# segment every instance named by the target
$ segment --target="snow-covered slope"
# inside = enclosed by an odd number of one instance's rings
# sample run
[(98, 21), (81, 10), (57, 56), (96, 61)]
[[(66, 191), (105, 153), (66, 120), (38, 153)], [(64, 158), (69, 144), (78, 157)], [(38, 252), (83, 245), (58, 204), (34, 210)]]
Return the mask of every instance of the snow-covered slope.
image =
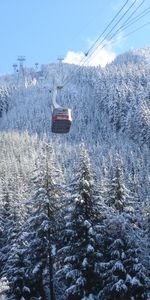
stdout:
[[(110, 150), (114, 153), (118, 148), (124, 157), (128, 157), (131, 150), (136, 149), (137, 153), (141, 149), (146, 149), (146, 157), (149, 152), (150, 138), (150, 63), (143, 63), (145, 57), (149, 57), (150, 49), (148, 48), (127, 53), (123, 55), (121, 61), (108, 65), (105, 69), (90, 67), (78, 67), (74, 65), (63, 64), (62, 73), (62, 77), (67, 84), (64, 86), (61, 99), (59, 99), (59, 103), (72, 109), (73, 122), (69, 134), (63, 135), (51, 134), (51, 95), (49, 92), (52, 86), (54, 79), (59, 79), (59, 69), (58, 65), (53, 64), (41, 66), (41, 70), (37, 72), (32, 69), (24, 69), (25, 77), (24, 79), (21, 73), (1, 78), (0, 116), (0, 129), (1, 133), (6, 132), (10, 133), (17, 132), (23, 133), (36, 134), (40, 137), (46, 135), (56, 149), (56, 153), (61, 163), (66, 156), (67, 164), (71, 169), (74, 158), (77, 154), (76, 150), (82, 141), (86, 144), (97, 166), (97, 159), (102, 162), (104, 156), (109, 154)], [(135, 63), (135, 52), (142, 59)], [(130, 62), (127, 58), (130, 57)]]
[[(54, 282), (58, 300), (67, 300), (64, 290), (66, 285), (68, 292), (74, 294), (70, 299), (76, 299), (74, 291), (75, 283), (77, 291), (80, 285), (82, 291), (86, 282), (80, 274), (90, 278), (92, 294), (89, 299), (101, 298), (106, 299), (111, 295), (113, 299), (125, 299), (129, 298), (146, 299), (149, 291), (149, 251), (150, 235), (149, 230), (150, 208), (150, 76), (149, 49), (142, 49), (122, 55), (113, 63), (103, 68), (85, 67), (63, 64), (62, 75), (65, 83), (59, 103), (72, 109), (73, 120), (70, 133), (62, 135), (51, 134), (51, 95), (50, 91), (54, 80), (59, 79), (59, 66), (54, 64), (43, 65), (38, 72), (32, 69), (24, 69), (24, 75), (20, 70), (19, 74), (10, 75), (0, 78), (0, 212), (0, 273), (3, 281), (8, 280), (10, 285), (10, 294), (8, 299), (16, 299), (12, 294), (17, 295), (17, 299), (49, 299), (44, 296), (43, 288), (48, 287), (47, 292), (54, 289), (49, 288), (50, 250), (52, 254), (51, 267), (54, 258)], [(95, 284), (95, 271), (102, 275)], [(69, 280), (60, 285), (61, 273), (64, 278)], [(56, 272), (64, 266), (66, 273)], [(89, 273), (89, 266), (93, 268), (94, 273)], [(54, 251), (55, 243), (60, 251)], [(87, 274), (84, 270), (88, 265)], [(99, 286), (104, 279), (103, 286)], [(73, 270), (78, 277), (74, 276)]]
[(150, 47), (146, 47), (148, 48), (136, 49), (134, 49), (127, 52), (123, 54), (117, 56), (114, 61), (113, 64), (130, 64), (128, 63), (137, 64), (141, 64), (141, 63), (145, 64), (150, 63)]
[[(69, 140), (77, 143), (83, 139), (89, 144), (94, 144), (112, 140), (116, 134), (121, 138), (125, 139), (130, 139), (140, 145), (145, 144), (150, 145), (150, 120), (150, 103), (149, 99), (150, 83), (150, 63), (142, 63), (149, 60), (150, 48), (147, 48), (127, 53), (117, 58), (115, 63), (108, 65), (105, 69), (88, 67), (77, 68), (78, 66), (63, 64), (63, 79), (70, 79), (64, 87), (60, 103), (71, 108), (73, 115), (73, 121), (71, 130), (68, 136), (63, 136), (63, 140)], [(26, 70), (25, 85), (23, 88), (21, 73), (19, 79), (14, 76), (12, 81), (9, 84), (10, 93), (6, 105), (3, 98), (1, 101), (3, 109), (3, 115), (1, 107), (0, 130), (15, 130), (22, 131), (27, 130), (31, 133), (36, 133), (41, 135), (45, 132), (50, 138), (54, 137), (51, 132), (51, 97), (49, 90), (52, 85), (53, 79), (59, 76), (57, 65), (52, 64), (43, 66), (40, 71), (36, 73), (32, 70)]]

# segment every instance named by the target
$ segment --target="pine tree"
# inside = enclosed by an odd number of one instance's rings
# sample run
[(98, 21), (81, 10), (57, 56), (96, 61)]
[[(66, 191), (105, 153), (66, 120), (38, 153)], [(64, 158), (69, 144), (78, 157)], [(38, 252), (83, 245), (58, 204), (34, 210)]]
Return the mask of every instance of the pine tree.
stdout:
[[(26, 249), (24, 246), (24, 241), (20, 241), (20, 235), (21, 225), (20, 218), (19, 213), (20, 215), (20, 210), (16, 207), (14, 205), (11, 201), (9, 193), (7, 192), (4, 197), (4, 204), (2, 212), (3, 220), (3, 230), (2, 241), (3, 243), (1, 249), (1, 275), (8, 280), (10, 289), (9, 288), (8, 294), (14, 297), (19, 300), (25, 293), (27, 297), (28, 292), (26, 287), (26, 292), (23, 291), (26, 281), (26, 277), (25, 272), (26, 268), (26, 264), (24, 260), (25, 256)], [(30, 299), (29, 297), (25, 299)]]
[(10, 201), (12, 200), (10, 195), (8, 191), (7, 191), (3, 193), (2, 204), (2, 208), (1, 213), (2, 211), (1, 217), (1, 221), (2, 229), (0, 241), (1, 242), (0, 259), (0, 268), (1, 268), (0, 272), (1, 274), (6, 273), (6, 266), (11, 250), (13, 246), (16, 241), (16, 237), (20, 229), (21, 224), (20, 221), (19, 212), (17, 212), (17, 207), (16, 209), (15, 204)]
[(115, 161), (114, 165), (112, 169), (112, 176), (110, 179), (110, 185), (108, 188), (108, 195), (106, 201), (107, 205), (110, 206), (116, 210), (121, 213), (124, 211), (131, 211), (132, 213), (133, 207), (133, 200), (134, 200), (129, 190), (126, 188), (124, 180), (123, 169), (123, 164), (122, 164), (120, 155), (116, 155)]
[(11, 252), (8, 258), (6, 266), (6, 273), (9, 284), (10, 289), (8, 291), (8, 299), (18, 300), (22, 299), (29, 300), (31, 299), (31, 294), (29, 286), (30, 286), (30, 278), (28, 277), (28, 273), (27, 271), (29, 262), (27, 256), (27, 250), (26, 245), (24, 239), (24, 234), (21, 236), (20, 234), (16, 239), (16, 243), (14, 243), (13, 248), (12, 246)]
[(99, 292), (98, 299), (105, 300), (130, 300), (135, 299), (139, 300), (143, 299), (147, 299), (147, 291), (149, 287), (148, 270), (146, 270), (144, 266), (140, 260), (139, 248), (134, 236), (134, 232), (130, 224), (123, 216), (119, 215), (115, 215), (108, 218), (104, 223), (104, 231), (100, 241), (100, 247), (103, 254), (103, 261), (99, 265), (99, 270), (103, 283), (103, 289)]
[(98, 196), (96, 193), (96, 188), (93, 181), (88, 154), (84, 147), (82, 145), (81, 151), (79, 168), (75, 177), (70, 186), (70, 193), (71, 193), (69, 206), (67, 210), (68, 212), (65, 217), (66, 224), (63, 233), (62, 233), (64, 245), (58, 252), (58, 256), (60, 259), (59, 264), (61, 264), (57, 276), (63, 279), (66, 286), (65, 293), (65, 299), (72, 300), (78, 300), (84, 297), (93, 297), (97, 290), (100, 283), (98, 274), (95, 270), (96, 262), (101, 258), (101, 254), (98, 249), (96, 237), (97, 233), (96, 226), (104, 217), (104, 208), (102, 204), (100, 206)]
[[(54, 166), (54, 162), (51, 158), (52, 154), (52, 150), (47, 143), (46, 145), (46, 149), (41, 158), (40, 159), (40, 168), (37, 169), (37, 174), (34, 178), (34, 182), (36, 191), (34, 196), (29, 204), (30, 212), (28, 218), (26, 222), (26, 233), (25, 233), (27, 241), (27, 255), (29, 263), (28, 265), (27, 272), (30, 283), (29, 287), (31, 291), (31, 296), (42, 297), (42, 299), (47, 299), (46, 290), (48, 288), (50, 294), (51, 300), (55, 299), (54, 290), (54, 267), (53, 269), (54, 261), (53, 252), (55, 245), (57, 242), (57, 226), (59, 219), (59, 201), (60, 187), (57, 182), (59, 180), (58, 172)], [(57, 180), (55, 178), (57, 172)]]

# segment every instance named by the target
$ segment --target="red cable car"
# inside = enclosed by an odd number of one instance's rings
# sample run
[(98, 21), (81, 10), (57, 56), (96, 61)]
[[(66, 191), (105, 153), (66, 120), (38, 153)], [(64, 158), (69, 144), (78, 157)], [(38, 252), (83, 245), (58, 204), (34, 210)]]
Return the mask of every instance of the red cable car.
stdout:
[(60, 107), (58, 108), (54, 108), (52, 114), (52, 125), (51, 129), (53, 133), (67, 133), (69, 132), (72, 120), (71, 115), (71, 109), (66, 108), (62, 108)]
[[(72, 121), (71, 113), (71, 109), (62, 107), (57, 103), (57, 99), (60, 100), (61, 98), (61, 92), (63, 87), (63, 83), (62, 85), (60, 80), (59, 84), (55, 84), (55, 80), (53, 84), (52, 97), (52, 116), (51, 131), (54, 133), (58, 133), (60, 134), (69, 132)], [(60, 60), (60, 61), (59, 68), (59, 70), (61, 74), (62, 60)]]

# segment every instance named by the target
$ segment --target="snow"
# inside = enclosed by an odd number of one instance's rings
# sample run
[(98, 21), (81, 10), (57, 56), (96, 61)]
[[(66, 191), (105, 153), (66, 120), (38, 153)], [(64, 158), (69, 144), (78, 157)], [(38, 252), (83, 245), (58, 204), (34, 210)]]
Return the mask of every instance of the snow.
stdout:
[(72, 224), (71, 222), (67, 222), (66, 225), (66, 227), (70, 228)]
[(39, 188), (38, 191), (38, 193), (45, 193), (46, 191), (46, 189), (44, 188)]
[(138, 278), (137, 277), (133, 277), (131, 280), (131, 284), (134, 286), (141, 286), (141, 284)]
[(87, 296), (82, 298), (81, 300), (95, 300), (96, 299), (94, 295), (91, 294)]
[(83, 287), (85, 283), (85, 279), (84, 278), (80, 276), (81, 277), (78, 277), (77, 281), (76, 279), (76, 284), (80, 286), (81, 287), (82, 285)]
[(77, 286), (76, 285), (72, 285), (72, 286), (66, 289), (66, 294), (68, 295), (72, 294), (72, 295), (76, 294), (77, 290)]
[(114, 271), (118, 270), (125, 271), (123, 264), (119, 261), (118, 261), (114, 264), (113, 268), (113, 272)]
[(65, 263), (73, 262), (76, 261), (77, 257), (76, 255), (71, 255), (73, 256), (67, 256), (64, 260)]
[(112, 286), (112, 290), (116, 290), (119, 294), (123, 289), (125, 293), (126, 293), (128, 289), (126, 285), (125, 285), (123, 280), (121, 278), (119, 281)]
[(84, 258), (83, 262), (82, 260), (82, 264), (83, 268), (85, 268), (89, 265), (88, 262), (87, 258)]
[(47, 204), (49, 204), (49, 200), (47, 196), (44, 197), (44, 202)]
[[(34, 223), (36, 217), (30, 216), (33, 202), (38, 205), (37, 196), (41, 199), (42, 210), (48, 204), (47, 189), (43, 187), (45, 183), (46, 169), (46, 156), (48, 156), (47, 164), (50, 174), (52, 165), (51, 160), (63, 169), (62, 185), (58, 187), (60, 194), (56, 201), (61, 201), (57, 213), (62, 213), (63, 225), (67, 227), (66, 231), (68, 246), (63, 248), (63, 239), (58, 241), (57, 248), (61, 242), (62, 251), (55, 252), (53, 247), (53, 252), (56, 256), (56, 270), (62, 263), (67, 263), (66, 272), (72, 263), (76, 263), (78, 255), (74, 250), (75, 255), (69, 255), (70, 250), (76, 233), (72, 226), (70, 217), (74, 212), (74, 204), (80, 204), (84, 208), (85, 201), (80, 195), (80, 189), (73, 189), (69, 184), (72, 177), (81, 175), (79, 171), (75, 171), (78, 164), (80, 143), (84, 141), (96, 178), (96, 186), (99, 190), (97, 198), (99, 205), (104, 204), (104, 210), (99, 211), (102, 217), (101, 224), (94, 226), (91, 220), (95, 218), (93, 214), (90, 220), (85, 220), (81, 214), (78, 218), (87, 230), (89, 242), (82, 257), (83, 249), (79, 249), (81, 243), (77, 243), (81, 257), (80, 266), (82, 270), (89, 266), (86, 254), (93, 255), (98, 262), (95, 263), (95, 271), (105, 273), (110, 267), (111, 272), (119, 270), (127, 273), (125, 283), (118, 277), (118, 282), (112, 287), (118, 291), (126, 291), (126, 285), (129, 281), (133, 287), (141, 286), (140, 278), (144, 273), (142, 262), (149, 273), (148, 256), (148, 244), (149, 190), (150, 178), (149, 174), (150, 166), (150, 121), (149, 97), (150, 81), (149, 49), (132, 51), (118, 58), (115, 62), (104, 69), (99, 68), (79, 68), (64, 64), (63, 77), (69, 76), (70, 71), (76, 71), (68, 86), (63, 88), (61, 104), (72, 109), (74, 116), (69, 135), (55, 136), (51, 134), (51, 113), (50, 109), (51, 101), (48, 90), (57, 72), (57, 65), (42, 66), (40, 71), (43, 77), (43, 84), (39, 75), (32, 70), (27, 71), (25, 84), (17, 81), (15, 75), (7, 75), (5, 79), (1, 77), (0, 98), (0, 206), (4, 210), (4, 203), (8, 192), (11, 211), (10, 216), (17, 218), (15, 224), (5, 217), (1, 222), (0, 227), (6, 247), (2, 253), (7, 262), (7, 253), (13, 255), (8, 259), (18, 260), (27, 254), (23, 261), (27, 266), (29, 262), (29, 252), (35, 260), (31, 267), (30, 272), (35, 275), (39, 271), (41, 266), (36, 260), (38, 249), (32, 254), (32, 248), (28, 241), (28, 229), (30, 223)], [(130, 260), (133, 256), (133, 252), (127, 252), (124, 246), (124, 229), (126, 234), (127, 244), (131, 241), (137, 250), (137, 256), (134, 260), (134, 266), (130, 266), (131, 271), (124, 269), (123, 260)], [(120, 192), (122, 199), (115, 202), (117, 195), (111, 191), (116, 191), (116, 167), (120, 172)], [(80, 188), (89, 198), (90, 181), (84, 178), (81, 182)], [(0, 291), (5, 299), (5, 292), (10, 288), (6, 279), (0, 279)], [(48, 222), (39, 217), (38, 220), (40, 229), (47, 231), (49, 227)], [(106, 224), (108, 224), (108, 244), (107, 251), (103, 253), (104, 242), (106, 231)], [(90, 237), (98, 243), (102, 254), (95, 255), (95, 244), (90, 243)], [(76, 285), (72, 285), (67, 289), (67, 293), (75, 293)], [(43, 230), (41, 236), (36, 226), (34, 235), (38, 234), (38, 241), (43, 238)], [(116, 221), (123, 215), (126, 221), (120, 225)], [(106, 208), (105, 202), (112, 199), (116, 205), (111, 204)], [(71, 202), (66, 213), (70, 216), (64, 217), (65, 209), (69, 202)], [(55, 183), (61, 181), (58, 176), (53, 175)], [(50, 146), (51, 151), (46, 154), (46, 143)], [(13, 272), (14, 264), (9, 270), (6, 263), (5, 270)], [(69, 272), (67, 276), (72, 276), (76, 279), (77, 274)], [(131, 278), (131, 272), (139, 274), (139, 276)], [(34, 177), (35, 172), (40, 173), (40, 178)], [(105, 256), (110, 251), (110, 262)], [(82, 279), (78, 273), (77, 285)], [(123, 211), (116, 210), (119, 203)], [(93, 299), (93, 295), (88, 295), (86, 299)], [(24, 273), (24, 268), (20, 267), (19, 271)], [(105, 218), (111, 221), (105, 224)], [(12, 279), (17, 280), (16, 273)], [(58, 221), (61, 229), (61, 220), (55, 220)], [(13, 85), (16, 88), (11, 91)], [(3, 212), (9, 214), (8, 210)], [(119, 226), (123, 229), (119, 231)]]
[(87, 253), (91, 253), (94, 252), (94, 247), (90, 244), (88, 244), (87, 249)]
[(25, 292), (30, 293), (30, 289), (28, 287), (24, 286), (23, 288), (23, 292)]
[(87, 220), (84, 221), (84, 226), (88, 228), (88, 230), (91, 226), (91, 223)]
[(7, 278), (3, 277), (0, 279), (0, 299), (2, 300), (6, 300), (7, 298), (6, 299), (6, 294), (5, 294), (9, 289), (9, 284), (7, 280)]
[(82, 183), (84, 187), (85, 188), (89, 188), (90, 184), (85, 178), (82, 182)]
[(41, 262), (39, 262), (39, 264), (38, 262), (34, 268), (33, 267), (32, 273), (34, 274), (38, 273), (41, 267)]
[(80, 277), (80, 273), (79, 270), (75, 269), (73, 270), (72, 270), (68, 272), (67, 271), (66, 278), (66, 279), (70, 279), (71, 278), (75, 280), (79, 275)]
[(89, 231), (89, 235), (94, 236), (95, 234), (95, 233), (92, 227), (90, 227), (88, 233)]

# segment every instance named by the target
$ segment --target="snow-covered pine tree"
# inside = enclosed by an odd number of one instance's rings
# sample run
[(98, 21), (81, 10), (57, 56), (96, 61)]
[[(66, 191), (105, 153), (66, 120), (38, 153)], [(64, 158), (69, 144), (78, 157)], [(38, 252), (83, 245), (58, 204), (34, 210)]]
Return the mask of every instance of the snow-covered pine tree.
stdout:
[(58, 261), (60, 265), (59, 269), (57, 273), (57, 277), (62, 280), (65, 286), (65, 299), (72, 300), (80, 300), (85, 297), (94, 297), (100, 286), (100, 279), (98, 274), (95, 270), (95, 263), (101, 259), (101, 254), (98, 248), (96, 238), (97, 233), (96, 228), (105, 216), (103, 203), (100, 204), (94, 183), (88, 154), (83, 144), (81, 147), (80, 161), (78, 170), (69, 188), (70, 194), (69, 204), (67, 209), (67, 213), (65, 217), (66, 224), (64, 229), (62, 229), (62, 236), (64, 245), (58, 252)]
[(2, 228), (0, 242), (1, 242), (0, 253), (0, 274), (6, 275), (7, 271), (7, 267), (6, 267), (9, 256), (13, 246), (16, 241), (16, 237), (20, 229), (21, 223), (21, 219), (18, 212), (16, 206), (15, 208), (16, 203), (12, 202), (12, 198), (10, 194), (10, 191), (6, 190), (7, 191), (3, 191), (2, 199), (1, 206), (2, 204), (1, 213), (1, 224)]
[(142, 251), (142, 258), (144, 265), (148, 268), (149, 272), (149, 278), (150, 276), (150, 207), (149, 200), (148, 198), (142, 210), (141, 211), (143, 222), (143, 224), (142, 224), (145, 230), (144, 234), (143, 235), (143, 244), (141, 245)]
[[(57, 226), (59, 219), (59, 206), (60, 208), (59, 196), (61, 188), (58, 184), (59, 178), (58, 171), (55, 166), (54, 161), (52, 157), (52, 149), (47, 142), (42, 153), (41, 151), (39, 165), (37, 162), (37, 170), (35, 170), (36, 175), (34, 176), (35, 192), (34, 196), (28, 204), (30, 211), (26, 224), (25, 232), (24, 233), (26, 237), (27, 256), (28, 264), (27, 270), (27, 274), (30, 284), (29, 283), (30, 292), (32, 297), (42, 297), (42, 299), (48, 299), (48, 292), (52, 300), (54, 299), (54, 270), (53, 266), (54, 262), (54, 248), (57, 241)], [(61, 170), (59, 172), (61, 175)]]
[(115, 161), (112, 167), (110, 181), (110, 185), (108, 188), (108, 193), (106, 203), (109, 206), (113, 208), (119, 212), (134, 210), (132, 205), (134, 201), (134, 200), (129, 190), (126, 188), (125, 183), (123, 171), (123, 164), (121, 159), (120, 154), (116, 154)]
[(0, 86), (0, 119), (2, 116), (2, 114), (8, 112), (9, 103), (10, 93), (8, 86), (7, 88), (2, 86), (1, 88)]
[(12, 198), (7, 190), (3, 195), (2, 220), (3, 218), (3, 232), (1, 238), (1, 247), (0, 256), (1, 274), (2, 278), (7, 278), (9, 285), (10, 289), (8, 291), (8, 295), (13, 297), (9, 299), (19, 299), (22, 295), (22, 288), (25, 284), (25, 264), (23, 260), (25, 256), (24, 253), (25, 251), (24, 242), (19, 240), (22, 219), (20, 215), (20, 210), (12, 200)]
[(30, 299), (31, 294), (29, 286), (30, 286), (30, 279), (27, 272), (29, 263), (27, 256), (27, 245), (25, 241), (25, 237), (24, 232), (21, 236), (20, 232), (18, 236), (16, 236), (16, 241), (13, 245), (9, 256), (7, 262), (5, 269), (6, 267), (6, 278), (8, 279), (9, 287), (7, 294), (9, 300), (18, 300), (23, 299), (30, 300), (31, 298)]
[(103, 254), (103, 262), (96, 266), (99, 270), (103, 283), (103, 287), (98, 296), (98, 300), (130, 300), (135, 299), (139, 300), (143, 299), (147, 300), (147, 292), (149, 288), (149, 284), (148, 271), (144, 266), (141, 261), (140, 256), (139, 240), (136, 239), (135, 233), (129, 222), (125, 219), (123, 215), (117, 214), (115, 212), (114, 216), (110, 215), (104, 222), (104, 231), (99, 240), (100, 248)]

